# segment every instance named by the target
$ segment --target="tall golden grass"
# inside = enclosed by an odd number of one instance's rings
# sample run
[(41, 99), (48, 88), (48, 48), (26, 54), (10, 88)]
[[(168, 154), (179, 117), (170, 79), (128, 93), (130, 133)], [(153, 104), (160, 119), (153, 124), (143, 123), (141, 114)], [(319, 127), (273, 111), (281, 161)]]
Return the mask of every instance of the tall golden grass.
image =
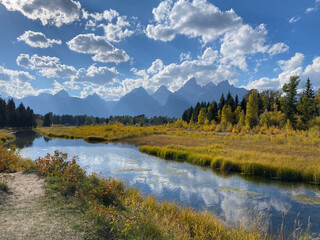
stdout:
[(302, 181), (320, 184), (320, 159), (317, 157), (312, 158), (297, 156), (295, 157), (283, 154), (278, 154), (271, 152), (264, 152), (257, 149), (254, 151), (250, 151), (234, 149), (229, 149), (221, 145), (218, 144), (205, 147), (187, 147), (179, 145), (169, 145), (164, 147), (150, 146), (141, 146), (139, 151), (166, 159), (181, 161), (186, 161), (193, 164), (210, 167), (215, 170), (227, 172), (231, 171), (238, 172), (248, 175), (254, 175), (288, 181)]
[(197, 129), (197, 126), (189, 125), (185, 126), (177, 121), (176, 123), (159, 126), (144, 127), (138, 126), (126, 126), (119, 124), (76, 127), (58, 127), (42, 128), (37, 129), (44, 134), (52, 137), (73, 138), (82, 138), (88, 141), (124, 141), (142, 146), (141, 151), (167, 159), (185, 161), (204, 166), (208, 166), (221, 171), (232, 171), (239, 172), (249, 175), (255, 175), (270, 178), (275, 178), (281, 180), (310, 182), (320, 184), (320, 133), (318, 130), (300, 131), (295, 131), (291, 129), (284, 129), (277, 131), (266, 130), (266, 133), (242, 133), (238, 134), (228, 133), (216, 133), (212, 131)]
[(145, 127), (137, 126), (127, 126), (120, 124), (108, 125), (104, 125), (99, 125), (76, 127), (61, 127), (61, 126), (45, 128), (37, 128), (41, 133), (49, 137), (54, 137), (72, 139), (77, 139), (81, 138), (89, 142), (117, 141), (135, 137), (140, 137), (155, 134), (166, 133), (166, 126), (149, 126)]

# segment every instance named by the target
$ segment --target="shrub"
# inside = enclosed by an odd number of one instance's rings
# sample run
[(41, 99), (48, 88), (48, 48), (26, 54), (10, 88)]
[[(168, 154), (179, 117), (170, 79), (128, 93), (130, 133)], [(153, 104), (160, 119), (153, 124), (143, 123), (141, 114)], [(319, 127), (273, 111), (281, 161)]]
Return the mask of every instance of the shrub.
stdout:
[(24, 159), (19, 156), (14, 149), (7, 149), (3, 146), (0, 145), (0, 173), (11, 173), (23, 170), (32, 166), (32, 162), (30, 160)]
[(81, 182), (85, 177), (85, 170), (80, 167), (76, 162), (76, 156), (73, 156), (71, 161), (67, 160), (68, 158), (67, 154), (62, 153), (58, 151), (55, 151), (54, 155), (47, 154), (44, 158), (39, 157), (35, 162), (35, 165), (41, 175), (55, 177), (62, 183), (61, 190), (67, 195), (74, 195), (79, 186)]

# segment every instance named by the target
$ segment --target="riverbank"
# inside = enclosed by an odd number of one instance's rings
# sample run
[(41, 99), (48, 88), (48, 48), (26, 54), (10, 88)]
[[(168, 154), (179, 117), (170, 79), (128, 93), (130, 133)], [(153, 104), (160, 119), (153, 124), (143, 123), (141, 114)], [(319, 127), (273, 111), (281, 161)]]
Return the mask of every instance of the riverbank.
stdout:
[(3, 142), (7, 142), (5, 141), (11, 140), (15, 138), (15, 135), (11, 133), (10, 132), (8, 129), (0, 129), (0, 143), (1, 141)]
[[(19, 193), (7, 196), (7, 200), (1, 207), (6, 211), (1, 211), (4, 215), (0, 217), (5, 221), (4, 226), (9, 227), (1, 234), (8, 234), (21, 225), (24, 220), (29, 221), (29, 225), (22, 228), (27, 230), (26, 235), (21, 231), (17, 231), (14, 236), (32, 239), (37, 239), (37, 234), (42, 232), (51, 239), (55, 236), (62, 236), (71, 236), (67, 239), (78, 239), (82, 237), (89, 239), (198, 239), (270, 239), (267, 235), (261, 232), (257, 224), (248, 231), (241, 227), (232, 228), (227, 226), (211, 213), (200, 213), (187, 208), (179, 207), (173, 203), (159, 203), (152, 197), (145, 198), (136, 190), (127, 188), (123, 183), (113, 179), (105, 179), (95, 174), (87, 176), (84, 170), (77, 165), (76, 160), (67, 161), (65, 155), (58, 152), (54, 155), (39, 159), (35, 162), (36, 171), (46, 179), (46, 183), (35, 174), (14, 173), (14, 182), (8, 184), (10, 191)], [(71, 220), (66, 223), (66, 229), (60, 229), (64, 224), (57, 225), (51, 220), (63, 216)], [(21, 204), (10, 200), (10, 196), (21, 200)], [(50, 217), (49, 212), (57, 207), (57, 212)], [(22, 203), (27, 205), (22, 209), (18, 208)], [(40, 220), (41, 224), (37, 224), (38, 228), (33, 224)], [(24, 188), (22, 181), (28, 185)], [(35, 172), (35, 168), (29, 168), (28, 172), (33, 169)], [(56, 229), (58, 233), (51, 233)], [(46, 191), (42, 187), (44, 183)], [(51, 227), (50, 232), (47, 227)], [(29, 201), (30, 196), (33, 200)], [(10, 201), (13, 205), (9, 206)]]
[(159, 126), (147, 127), (115, 125), (101, 125), (99, 126), (89, 126), (76, 128), (60, 127), (40, 128), (39, 131), (47, 136), (67, 138), (82, 138), (88, 141), (96, 138), (102, 141), (121, 141), (140, 146), (140, 150), (146, 153), (170, 160), (187, 161), (193, 164), (210, 167), (216, 170), (226, 172), (239, 172), (246, 175), (260, 176), (271, 179), (276, 179), (284, 181), (291, 181), (306, 182), (314, 184), (320, 184), (320, 135), (319, 131), (303, 131), (283, 130), (276, 133), (278, 134), (235, 134), (227, 133), (223, 135), (208, 131), (195, 131), (185, 130), (181, 128), (170, 126)]
[(137, 126), (126, 126), (119, 124), (115, 124), (113, 125), (99, 125), (91, 126), (71, 127), (57, 126), (36, 128), (36, 130), (45, 136), (49, 137), (71, 139), (83, 139), (88, 142), (105, 142), (124, 141), (127, 139), (141, 137), (150, 135), (165, 134), (168, 128), (164, 125), (158, 126), (149, 126), (145, 127)]

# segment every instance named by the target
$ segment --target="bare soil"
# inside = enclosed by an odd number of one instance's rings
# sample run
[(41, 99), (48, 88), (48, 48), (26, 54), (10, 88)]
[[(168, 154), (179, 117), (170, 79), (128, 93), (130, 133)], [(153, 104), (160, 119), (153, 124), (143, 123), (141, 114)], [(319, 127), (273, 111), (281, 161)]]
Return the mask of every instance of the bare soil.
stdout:
[(20, 172), (12, 174), (14, 176), (14, 180), (8, 183), (9, 189), (9, 193), (0, 193), (0, 239), (4, 240), (7, 239), (82, 239), (84, 234), (80, 229), (75, 230), (75, 226), (81, 226), (83, 223), (81, 219), (77, 215), (70, 213), (64, 209), (63, 205), (57, 204), (52, 204), (55, 202), (47, 198), (44, 187), (46, 183), (45, 183), (44, 179), (39, 177), (35, 174), (24, 174)]

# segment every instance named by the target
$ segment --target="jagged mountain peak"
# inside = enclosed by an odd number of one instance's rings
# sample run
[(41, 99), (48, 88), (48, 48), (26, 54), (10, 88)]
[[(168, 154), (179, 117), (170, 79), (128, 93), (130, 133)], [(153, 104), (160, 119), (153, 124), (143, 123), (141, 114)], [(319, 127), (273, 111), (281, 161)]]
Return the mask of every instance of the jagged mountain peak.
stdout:
[(60, 91), (55, 94), (54, 95), (54, 96), (61, 97), (70, 97), (68, 93), (64, 90), (62, 90)]
[(133, 89), (130, 93), (126, 94), (128, 95), (131, 94), (129, 95), (136, 94), (149, 95), (146, 90), (142, 87), (140, 87)]
[(230, 84), (228, 80), (226, 80), (219, 82), (217, 85), (217, 87), (229, 87), (233, 85), (230, 85)]
[(95, 93), (91, 95), (89, 95), (84, 99), (97, 100), (101, 100), (101, 97)]
[(162, 105), (164, 105), (166, 103), (169, 96), (172, 95), (172, 92), (168, 90), (166, 86), (163, 85), (152, 95), (154, 99), (155, 99)]
[(166, 86), (162, 85), (162, 86), (157, 89), (159, 90), (156, 90), (154, 94), (158, 93), (159, 92), (170, 92)]
[(83, 99), (76, 97), (70, 97), (68, 93), (64, 90), (59, 92), (54, 95), (44, 93), (37, 96), (30, 96), (19, 100), (15, 99), (17, 105), (21, 102), (26, 106), (30, 106), (35, 112), (43, 115), (49, 112), (59, 115), (69, 114), (72, 115), (86, 115), (106, 117), (112, 115), (129, 115), (134, 116), (144, 114), (148, 117), (159, 116), (181, 117), (182, 112), (191, 106), (193, 106), (198, 102), (207, 101), (205, 102), (219, 101), (222, 92), (225, 96), (230, 91), (233, 97), (238, 94), (240, 101), (247, 92), (246, 89), (236, 87), (230, 84), (227, 80), (221, 82), (217, 85), (210, 83), (202, 87), (197, 82), (195, 78), (190, 78), (179, 90), (174, 93), (168, 90), (166, 86), (162, 86), (154, 93), (150, 95), (143, 87), (136, 88), (122, 97), (119, 101), (111, 102), (107, 102), (96, 94), (90, 95)]
[(193, 78), (191, 78), (185, 83), (184, 87), (196, 87), (200, 86), (198, 85), (196, 80), (193, 76)]

